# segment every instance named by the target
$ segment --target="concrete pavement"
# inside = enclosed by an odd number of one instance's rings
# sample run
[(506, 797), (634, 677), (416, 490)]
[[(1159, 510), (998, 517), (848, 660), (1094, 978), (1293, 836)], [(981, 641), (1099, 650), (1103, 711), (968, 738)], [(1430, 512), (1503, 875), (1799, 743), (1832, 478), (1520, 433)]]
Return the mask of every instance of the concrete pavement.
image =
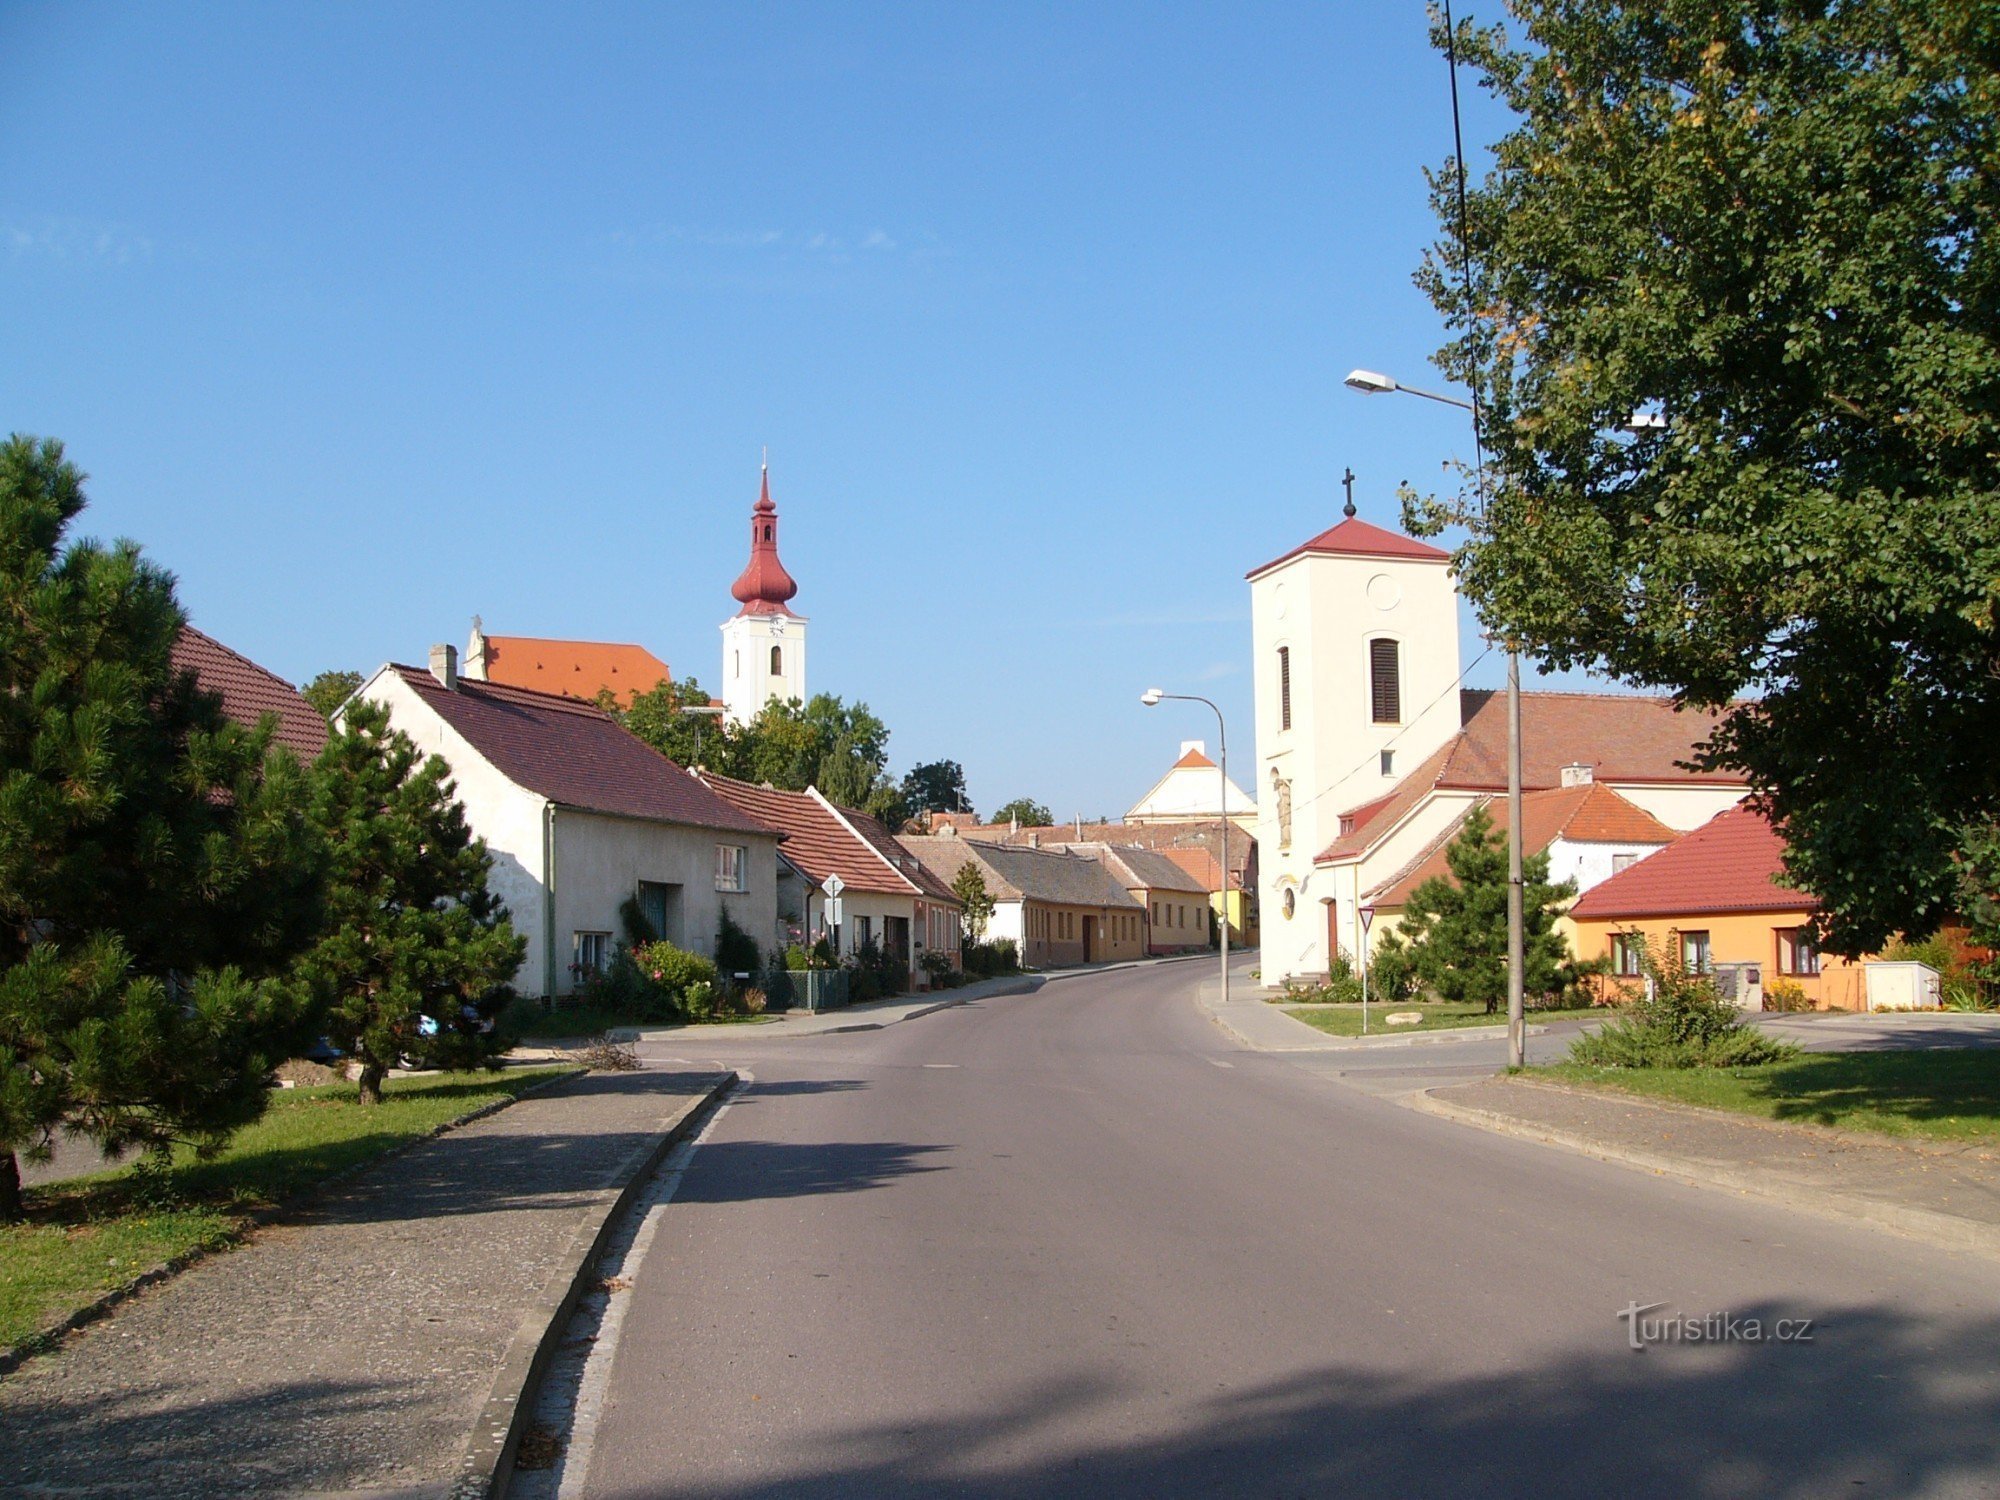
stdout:
[(594, 1075), (561, 1082), (357, 1175), (231, 1252), (205, 1259), (0, 1379), (0, 1492), (9, 1495), (128, 1495), (151, 1497), (348, 1493), (441, 1498), (467, 1477), (478, 1494), (501, 1456), (506, 1415), (528, 1379), (539, 1346), (621, 1195), (724, 1079), (707, 1070)]
[[(1250, 1051), (1193, 1005), (1193, 975), (1161, 969), (1078, 978), (1032, 997), (995, 997), (906, 1026), (790, 1049), (746, 1035), (704, 1037), (755, 1074), (694, 1153), (621, 1302), (584, 1474), (565, 1476), (563, 1491), (612, 1500), (753, 1496), (1518, 1495), (1659, 1496), (1990, 1495), (2000, 1488), (2000, 1266), (1849, 1223), (1830, 1222), (1421, 1115), (1348, 1085), (1328, 1070), (1418, 1065), (1474, 1046), (1410, 1049), (1398, 1059)], [(1658, 1303), (1688, 1318), (1810, 1319), (1810, 1340), (1629, 1344), (1624, 1308)]]

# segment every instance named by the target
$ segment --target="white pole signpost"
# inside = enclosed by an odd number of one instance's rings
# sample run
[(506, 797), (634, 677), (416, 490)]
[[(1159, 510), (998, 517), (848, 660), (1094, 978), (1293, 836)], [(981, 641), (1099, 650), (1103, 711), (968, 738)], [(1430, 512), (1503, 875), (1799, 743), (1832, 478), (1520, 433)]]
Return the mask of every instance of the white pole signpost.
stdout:
[(1362, 988), (1362, 1034), (1367, 1036), (1369, 1015), (1368, 934), (1375, 911), (1373, 905), (1363, 905), (1358, 909), (1362, 934), (1361, 952), (1359, 956)]
[(826, 919), (832, 934), (832, 951), (837, 963), (840, 953), (840, 931), (843, 915), (841, 896), (846, 884), (837, 873), (830, 873), (820, 887), (827, 899)]

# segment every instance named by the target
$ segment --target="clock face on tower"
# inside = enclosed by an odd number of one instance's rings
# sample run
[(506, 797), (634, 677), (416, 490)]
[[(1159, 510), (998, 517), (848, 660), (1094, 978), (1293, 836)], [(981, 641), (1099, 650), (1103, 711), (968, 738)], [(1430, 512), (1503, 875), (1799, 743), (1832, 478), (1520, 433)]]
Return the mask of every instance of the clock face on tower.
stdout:
[(771, 623), (771, 630), (774, 635), (783, 635), (786, 629), (786, 625), (783, 617), (775, 617)]

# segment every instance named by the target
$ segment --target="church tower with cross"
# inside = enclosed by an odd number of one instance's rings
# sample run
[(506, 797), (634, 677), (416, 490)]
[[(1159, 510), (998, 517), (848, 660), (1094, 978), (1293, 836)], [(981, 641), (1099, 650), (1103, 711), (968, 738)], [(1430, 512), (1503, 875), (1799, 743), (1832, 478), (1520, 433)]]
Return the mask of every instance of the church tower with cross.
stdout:
[(778, 550), (778, 510), (771, 498), (767, 464), (763, 469), (760, 495), (751, 512), (750, 559), (730, 591), (741, 607), (723, 626), (722, 697), (727, 721), (739, 724), (755, 718), (771, 699), (806, 699), (806, 619), (789, 608), (799, 588), (780, 560)]
[(1458, 601), (1446, 550), (1358, 518), (1352, 470), (1348, 470), (1343, 520), (1248, 574), (1252, 599), (1260, 909), (1266, 976), (1326, 971), (1330, 946), (1353, 946), (1329, 929), (1353, 908), (1359, 892), (1330, 889), (1315, 860), (1339, 842), (1354, 814), (1391, 796), (1460, 730)]

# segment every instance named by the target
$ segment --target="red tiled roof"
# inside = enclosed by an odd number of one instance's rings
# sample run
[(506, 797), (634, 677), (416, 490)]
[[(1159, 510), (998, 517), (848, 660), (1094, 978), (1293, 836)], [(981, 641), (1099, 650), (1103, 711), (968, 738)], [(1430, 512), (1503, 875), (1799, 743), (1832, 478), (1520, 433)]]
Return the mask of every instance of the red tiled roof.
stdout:
[(786, 833), (785, 856), (817, 884), (836, 873), (847, 886), (859, 891), (905, 896), (919, 894), (914, 879), (893, 868), (869, 842), (841, 822), (829, 806), (809, 793), (786, 791), (727, 778), (704, 770), (693, 774), (722, 799), (743, 812)]
[(391, 665), (402, 681), (511, 782), (562, 806), (616, 816), (768, 836), (780, 831), (730, 805), (689, 773), (646, 744), (597, 707), (565, 696), (461, 677), (456, 690), (446, 690), (425, 668)]
[(1304, 553), (1371, 556), (1402, 560), (1448, 562), (1451, 554), (1447, 551), (1397, 532), (1390, 531), (1354, 517), (1349, 517), (1282, 556), (1251, 571), (1246, 577), (1253, 578)]
[(668, 665), (637, 644), (486, 635), (485, 680), (594, 702), (600, 691), (609, 690), (622, 704), (672, 678)]
[(961, 904), (947, 883), (914, 855), (882, 821), (864, 812), (849, 808), (839, 808), (838, 812), (855, 834), (868, 844), (881, 857), (889, 862), (902, 877), (915, 885), (927, 899), (956, 907)]
[[(1214, 854), (1205, 849), (1174, 848), (1158, 851), (1200, 882), (1203, 889), (1212, 893), (1221, 889), (1220, 868)], [(1240, 887), (1240, 880), (1232, 880), (1232, 887)]]
[[(1574, 787), (1540, 790), (1523, 793), (1523, 850), (1526, 855), (1541, 853), (1559, 838), (1574, 842), (1598, 842), (1659, 847), (1673, 842), (1677, 833), (1609, 787), (1594, 783)], [(1450, 876), (1446, 851), (1463, 827), (1465, 817), (1459, 819), (1404, 869), (1370, 894), (1377, 907), (1400, 909), (1417, 886), (1435, 876)], [(1482, 800), (1496, 833), (1503, 835), (1509, 823), (1507, 799), (1497, 796)]]
[(184, 625), (169, 656), (175, 669), (193, 673), (202, 689), (221, 698), (226, 717), (240, 724), (255, 728), (266, 714), (276, 717), (273, 741), (308, 761), (318, 756), (330, 735), (326, 720), (289, 683), (190, 625)]
[(1778, 885), (1785, 842), (1768, 821), (1755, 810), (1739, 804), (1586, 892), (1571, 909), (1571, 917), (1604, 919), (1708, 915), (1737, 912), (1812, 911), (1818, 904), (1811, 894)]
[(1216, 763), (1197, 750), (1190, 749), (1181, 756), (1171, 769), (1214, 769)]
[[(1684, 766), (1724, 716), (1722, 712), (1676, 707), (1672, 699), (1632, 695), (1526, 691), (1522, 695), (1522, 785), (1529, 790), (1560, 787), (1564, 765), (1587, 764), (1598, 783), (1684, 783), (1741, 787), (1744, 778), (1732, 773), (1691, 771)], [(1460, 696), (1462, 729), (1390, 792), (1347, 813), (1354, 823), (1314, 858), (1320, 863), (1338, 861), (1366, 850), (1434, 788), (1493, 792), (1506, 786), (1506, 723), (1504, 691), (1463, 689)]]

